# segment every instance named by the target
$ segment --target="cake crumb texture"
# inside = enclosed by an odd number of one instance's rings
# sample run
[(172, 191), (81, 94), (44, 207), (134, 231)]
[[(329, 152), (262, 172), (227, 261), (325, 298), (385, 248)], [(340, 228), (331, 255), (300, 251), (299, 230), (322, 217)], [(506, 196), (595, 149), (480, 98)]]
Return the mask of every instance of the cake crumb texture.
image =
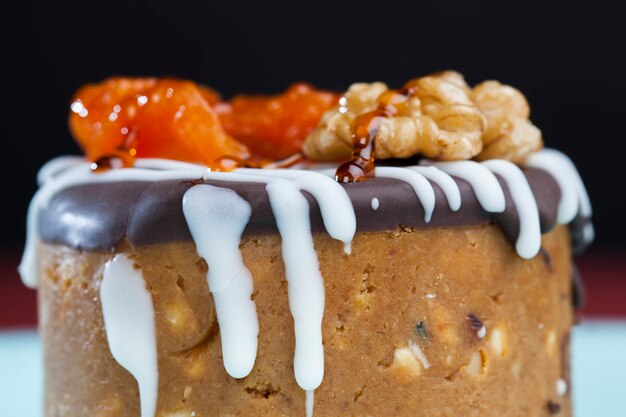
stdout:
[[(401, 226), (396, 231), (356, 233), (352, 255), (344, 255), (341, 244), (325, 234), (313, 235), (325, 286), (326, 302), (323, 326), (325, 373), (323, 384), (315, 392), (315, 417), (458, 416), (502, 417), (571, 416), (569, 361), (569, 335), (573, 319), (571, 285), (570, 237), (567, 228), (561, 225), (543, 236), (542, 246), (551, 261), (541, 254), (528, 261), (518, 256), (497, 225), (415, 230)], [(207, 266), (189, 241), (136, 247), (127, 244), (118, 249), (137, 262), (153, 298), (156, 315), (159, 378), (158, 417), (302, 416), (306, 393), (295, 382), (293, 367), (294, 337), (279, 236), (269, 234), (244, 237), (240, 247), (246, 264), (254, 278), (254, 297), (260, 326), (258, 355), (251, 375), (239, 380), (229, 377), (223, 367), (219, 331), (213, 301), (206, 282)], [(114, 256), (110, 253), (79, 251), (63, 245), (43, 244), (39, 248), (41, 259), (40, 324), (45, 353), (46, 417), (134, 417), (140, 415), (137, 382), (112, 358), (107, 343), (99, 298), (104, 264)]]

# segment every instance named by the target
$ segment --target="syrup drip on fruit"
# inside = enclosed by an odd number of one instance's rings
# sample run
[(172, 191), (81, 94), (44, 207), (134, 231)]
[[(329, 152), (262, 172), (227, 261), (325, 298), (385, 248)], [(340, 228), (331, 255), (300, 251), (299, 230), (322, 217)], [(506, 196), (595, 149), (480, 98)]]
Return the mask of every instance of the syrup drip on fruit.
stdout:
[(252, 167), (252, 164), (246, 160), (243, 160), (239, 158), (230, 156), (224, 156), (217, 158), (207, 165), (210, 171), (224, 172), (229, 172), (234, 170), (238, 168), (248, 167)]
[(346, 183), (362, 181), (374, 176), (375, 172), (375, 138), (386, 117), (393, 117), (407, 111), (409, 101), (414, 91), (409, 83), (402, 88), (384, 92), (378, 99), (378, 106), (375, 110), (362, 114), (355, 119), (352, 128), (353, 151), (351, 159), (343, 164), (337, 169), (335, 177), (337, 181)]
[(127, 150), (121, 149), (115, 152), (101, 156), (91, 163), (90, 168), (94, 173), (101, 173), (111, 169), (126, 168), (133, 168), (136, 151), (134, 148)]

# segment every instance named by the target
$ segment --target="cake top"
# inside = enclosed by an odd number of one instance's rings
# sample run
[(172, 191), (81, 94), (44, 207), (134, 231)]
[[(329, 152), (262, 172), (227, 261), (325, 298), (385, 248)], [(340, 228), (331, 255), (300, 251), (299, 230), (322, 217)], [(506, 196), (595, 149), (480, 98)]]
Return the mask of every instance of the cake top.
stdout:
[[(34, 286), (37, 281), (34, 245), (38, 239), (94, 250), (114, 250), (123, 240), (139, 245), (190, 238), (191, 232), (182, 217), (180, 201), (187, 190), (202, 183), (226, 187), (245, 197), (254, 209), (245, 233), (275, 231), (279, 223), (268, 199), (269, 187), (276, 183), (308, 201), (302, 213), (309, 212), (313, 231), (324, 229), (348, 248), (357, 230), (389, 230), (397, 228), (465, 226), (497, 221), (521, 257), (529, 259), (540, 253), (541, 235), (557, 224), (570, 224), (574, 249), (579, 252), (594, 239), (589, 199), (573, 163), (562, 152), (543, 148), (541, 133), (529, 120), (529, 104), (517, 89), (489, 80), (470, 88), (458, 72), (444, 71), (409, 81), (394, 91), (381, 82), (354, 84), (343, 94), (320, 90), (303, 83), (294, 84), (283, 93), (273, 96), (236, 96), (226, 102), (213, 90), (189, 81), (151, 78), (113, 78), (79, 89), (70, 105), (70, 130), (88, 158), (61, 157), (43, 166), (38, 177), (41, 187), (29, 207), (27, 247), (20, 270), (25, 281)], [(165, 230), (158, 225), (168, 223)]]
[[(34, 244), (39, 239), (94, 250), (113, 250), (124, 240), (137, 245), (188, 238), (194, 234), (182, 220), (180, 201), (186, 191), (201, 183), (233, 189), (255, 207), (245, 230), (250, 233), (276, 230), (279, 220), (268, 199), (269, 189), (277, 183), (308, 202), (302, 213), (312, 220), (312, 230), (324, 229), (349, 248), (356, 231), (419, 227), (448, 227), (496, 221), (522, 258), (531, 259), (540, 252), (541, 236), (557, 224), (571, 224), (574, 250), (581, 250), (593, 240), (590, 202), (573, 163), (563, 153), (543, 147), (540, 131), (529, 120), (529, 104), (518, 90), (490, 80), (470, 88), (458, 72), (444, 71), (409, 81), (394, 91), (381, 82), (354, 84), (343, 94), (320, 90), (303, 83), (294, 84), (283, 93), (273, 96), (236, 96), (226, 102), (213, 90), (189, 81), (151, 78), (114, 78), (79, 89), (70, 105), (70, 130), (88, 158), (57, 158), (44, 166), (38, 177), (41, 187), (29, 207), (27, 247), (20, 270), (27, 284), (37, 284)], [(168, 229), (157, 227), (167, 218)], [(102, 201), (108, 190), (114, 193)]]
[(240, 167), (285, 167), (304, 158), (337, 162), (336, 180), (343, 182), (359, 181), (374, 176), (376, 159), (423, 157), (439, 161), (503, 159), (519, 163), (543, 146), (540, 132), (529, 120), (529, 105), (520, 91), (495, 81), (486, 81), (470, 89), (460, 73), (445, 71), (408, 81), (401, 89), (391, 90), (382, 82), (353, 84), (343, 95), (317, 89), (305, 83), (294, 84), (281, 94), (273, 96), (237, 96), (225, 102), (216, 91), (187, 81), (150, 78), (111, 78), (99, 84), (85, 86), (77, 92), (71, 105), (70, 128), (75, 138), (93, 164), (94, 171), (117, 167), (131, 167), (136, 157), (164, 158), (204, 164), (216, 171), (227, 171)]

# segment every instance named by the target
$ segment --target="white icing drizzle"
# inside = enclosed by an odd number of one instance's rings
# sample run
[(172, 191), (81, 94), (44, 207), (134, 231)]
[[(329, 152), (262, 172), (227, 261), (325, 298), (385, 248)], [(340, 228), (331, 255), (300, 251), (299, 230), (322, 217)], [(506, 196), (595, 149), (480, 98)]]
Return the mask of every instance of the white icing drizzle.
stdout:
[(500, 213), (505, 211), (505, 198), (504, 193), (497, 179), (493, 173), (483, 165), (473, 161), (464, 161), (442, 162), (424, 161), (423, 163), (429, 165), (434, 166), (453, 176), (460, 178), (468, 182), (472, 188), (477, 199), (481, 206), (486, 212), (493, 213)]
[(136, 268), (133, 261), (123, 254), (118, 254), (105, 265), (100, 291), (100, 295), (105, 329), (110, 351), (115, 360), (123, 367), (131, 373), (138, 383), (142, 417), (152, 417), (156, 415), (158, 383), (157, 351), (154, 309), (151, 295), (146, 286), (140, 270)]
[(188, 162), (173, 160), (158, 158), (140, 158), (136, 159), (134, 164), (135, 168), (141, 168), (159, 170), (193, 170), (200, 169), (204, 171), (208, 169), (207, 167), (202, 165)]
[(417, 172), (436, 184), (441, 188), (448, 202), (449, 207), (453, 211), (458, 211), (461, 206), (461, 194), (458, 186), (452, 177), (443, 171), (433, 166), (410, 166), (408, 168)]
[(569, 170), (562, 159), (556, 156), (556, 153), (547, 152), (545, 150), (530, 155), (525, 162), (525, 166), (543, 169), (551, 174), (558, 184), (561, 191), (561, 199), (558, 206), (557, 219), (558, 223), (567, 223), (573, 220), (577, 214), (579, 209), (579, 203), (578, 194), (575, 186), (571, 179)]
[(380, 205), (380, 203), (378, 199), (378, 198), (375, 197), (371, 199), (370, 205), (373, 211), (374, 210), (377, 211)]
[[(355, 233), (356, 222), (352, 205), (344, 189), (331, 179), (335, 193), (327, 191), (330, 184), (323, 185), (327, 178), (318, 173), (297, 173), (289, 172), (291, 181), (276, 177), (284, 171), (269, 171), (273, 178), (262, 175), (265, 171), (242, 170), (232, 173), (205, 173), (205, 179), (225, 179), (230, 181), (259, 182), (267, 183), (266, 188), (272, 209), (282, 241), (281, 247), (288, 284), (289, 303), (293, 318), (296, 343), (294, 358), (294, 370), (297, 383), (305, 390), (312, 391), (321, 384), (324, 372), (324, 354), (321, 329), (325, 298), (324, 286), (313, 242), (309, 217), (309, 205), (301, 190), (300, 185), (317, 198), (323, 218), (332, 217), (339, 204), (344, 222), (323, 221), (331, 236), (345, 239), (343, 243), (349, 243)], [(215, 201), (228, 200), (214, 195), (191, 199), (194, 195), (188, 195), (193, 189), (217, 188), (204, 185), (197, 185), (188, 190), (182, 206), (196, 245), (209, 240), (222, 249), (197, 248), (200, 254), (214, 252), (214, 257), (222, 257), (212, 261), (206, 258), (211, 273), (213, 262), (224, 262), (223, 249), (224, 233), (231, 233), (214, 226), (215, 222), (232, 228), (232, 223), (223, 219), (224, 214), (234, 210), (228, 208), (234, 201), (226, 201), (216, 214), (207, 212), (207, 206), (215, 205)], [(232, 239), (226, 238), (227, 244), (241, 256), (237, 246), (248, 218), (237, 223), (238, 236), (232, 235)], [(201, 230), (214, 230), (214, 236), (197, 236)], [(248, 294), (243, 293), (240, 300), (249, 300), (252, 287), (250, 283)], [(201, 222), (189, 221), (195, 217), (203, 216)], [(239, 309), (234, 307), (231, 314), (236, 315)], [(229, 318), (219, 318), (221, 329), (223, 321)], [(257, 316), (253, 317), (258, 332)], [(230, 259), (234, 256), (230, 254), (224, 258)], [(223, 351), (228, 350), (223, 341)], [(192, 214), (191, 203), (195, 208)]]
[(314, 403), (314, 390), (306, 390), (306, 392), (305, 413), (306, 417), (313, 417)]
[(350, 199), (344, 188), (337, 181), (317, 172), (297, 170), (263, 169), (239, 169), (235, 172), (251, 175), (266, 177), (288, 179), (297, 184), (299, 188), (312, 194), (319, 204), (320, 210), (325, 227), (330, 236), (343, 242), (346, 253), (350, 253), (349, 248), (356, 232), (356, 216)]
[(85, 160), (83, 157), (75, 156), (61, 156), (51, 160), (42, 167), (39, 171), (37, 175), (37, 182), (38, 186), (42, 186), (42, 185), (56, 176), (62, 172), (72, 167), (85, 162)]
[(266, 187), (276, 222), (282, 241), (281, 247), (288, 287), (289, 305), (294, 321), (296, 344), (294, 359), (294, 370), (297, 383), (305, 390), (313, 390), (321, 384), (324, 372), (324, 353), (321, 328), (324, 309), (325, 292), (323, 280), (313, 242), (309, 217), (309, 205), (297, 186), (289, 181), (275, 180), (268, 183)]
[(539, 251), (541, 246), (541, 229), (538, 209), (536, 201), (525, 175), (516, 165), (510, 162), (502, 160), (489, 160), (481, 164), (486, 167), (503, 178), (509, 189), (513, 202), (517, 209), (519, 220), (519, 231), (516, 243), (516, 248), (517, 252), (522, 258), (529, 259), (533, 258)]
[[(317, 198), (325, 225), (330, 235), (344, 240), (344, 244), (349, 244), (356, 229), (354, 210), (345, 190), (331, 179), (333, 192), (327, 192), (330, 185), (322, 174), (309, 172), (250, 170), (242, 169), (232, 173), (206, 172), (203, 178), (236, 182), (254, 182), (265, 183), (272, 209), (282, 240), (282, 251), (289, 288), (290, 307), (292, 311), (296, 336), (296, 350), (294, 358), (294, 368), (297, 382), (304, 389), (313, 389), (320, 385), (323, 375), (323, 347), (321, 339), (321, 323), (324, 307), (324, 288), (313, 243), (308, 212), (308, 203), (300, 190), (300, 185)], [(344, 223), (331, 219), (338, 211)], [(290, 180), (278, 178), (281, 173)], [(270, 173), (271, 177), (262, 175), (266, 172)], [(292, 226), (280, 226), (286, 223)]]
[[(570, 158), (561, 152), (554, 149), (542, 149), (541, 151), (531, 154), (524, 163), (525, 166), (541, 169), (551, 174), (558, 184), (561, 191), (561, 198), (559, 204), (557, 215), (557, 222), (560, 224), (566, 224), (570, 222), (579, 214), (584, 217), (589, 218), (592, 214), (592, 209), (590, 201), (583, 182), (576, 168)], [(595, 235), (593, 226), (590, 222), (583, 227), (583, 238), (585, 243), (591, 243)]]
[(251, 273), (245, 265), (239, 247), (242, 235), (251, 215), (251, 206), (233, 190), (201, 184), (189, 188), (184, 195), (182, 204), (184, 215), (195, 243), (198, 254), (205, 259), (208, 265), (207, 282), (214, 299), (220, 331), (224, 366), (229, 375), (235, 378), (242, 378), (248, 375), (253, 368), (257, 353), (259, 328), (255, 304), (252, 300), (253, 284)]
[(436, 198), (434, 190), (429, 181), (421, 174), (416, 171), (403, 168), (393, 167), (376, 167), (376, 176), (379, 177), (390, 178), (404, 181), (412, 187), (416, 195), (424, 210), (425, 214), (424, 219), (426, 223), (430, 222), (435, 206)]
[[(35, 194), (28, 208), (26, 242), (22, 259), (18, 269), (24, 284), (30, 287), (37, 287), (39, 280), (39, 274), (37, 262), (37, 248), (39, 240), (39, 214), (48, 204), (53, 197), (60, 191), (75, 185), (112, 182), (137, 181), (159, 181), (181, 179), (192, 179), (201, 177), (207, 169), (199, 168), (194, 170), (160, 171), (135, 168), (131, 169), (117, 169), (98, 174), (92, 172), (87, 162), (82, 162), (55, 175), (45, 175), (41, 178), (46, 181)], [(46, 164), (43, 169), (52, 172)]]

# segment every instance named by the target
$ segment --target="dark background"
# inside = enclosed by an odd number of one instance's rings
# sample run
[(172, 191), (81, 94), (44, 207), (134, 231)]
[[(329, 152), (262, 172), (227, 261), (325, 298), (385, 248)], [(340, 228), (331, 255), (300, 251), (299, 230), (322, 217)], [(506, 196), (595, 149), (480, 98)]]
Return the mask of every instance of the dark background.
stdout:
[(545, 145), (563, 150), (575, 161), (588, 187), (594, 207), (598, 247), (623, 247), (626, 228), (624, 194), (626, 99), (626, 25), (620, 9), (596, 0), (577, 7), (573, 2), (481, 2), (480, 6), (467, 2), (438, 1), (395, 3), (391, 1), (330, 3), (300, 2), (264, 4), (205, 0), (187, 4), (172, 0), (165, 2), (15, 2), (2, 6), (2, 91), (2, 191), (10, 197), (2, 200), (4, 218), (0, 244), (9, 248), (23, 245), (26, 208), (34, 191), (36, 170), (53, 156), (79, 152), (67, 130), (68, 105), (73, 92), (84, 83), (96, 82), (113, 75), (153, 76), (172, 75), (211, 85), (228, 97), (237, 92), (279, 92), (294, 81), (305, 80), (322, 87), (344, 91), (352, 82), (381, 80), (398, 87), (407, 79), (443, 69), (454, 69), (463, 73), (471, 85), (492, 77), (520, 88), (531, 104), (533, 122), (543, 130)]

